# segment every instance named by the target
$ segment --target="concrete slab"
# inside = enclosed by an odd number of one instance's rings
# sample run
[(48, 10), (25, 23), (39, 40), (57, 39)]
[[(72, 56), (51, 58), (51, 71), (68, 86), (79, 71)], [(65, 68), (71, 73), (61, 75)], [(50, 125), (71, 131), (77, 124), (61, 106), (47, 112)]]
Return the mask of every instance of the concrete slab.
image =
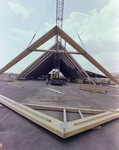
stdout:
[[(111, 150), (115, 150), (119, 149), (118, 137), (119, 135), (119, 118), (103, 125), (102, 126), (103, 128), (99, 130), (89, 130), (79, 134), (71, 137), (67, 139), (63, 139), (57, 136), (43, 128), (35, 124), (13, 111), (5, 106), (0, 109), (0, 143), (2, 143), (2, 149), (9, 150), (22, 150), (20, 149), (30, 150), (34, 149), (35, 150), (40, 149), (47, 150), (45, 149), (58, 150), (64, 150), (66, 149), (71, 150), (75, 149), (76, 150), (88, 150), (86, 149), (95, 150), (104, 150), (106, 149)], [(5, 81), (0, 81), (0, 94), (1, 94), (14, 100), (23, 103), (30, 103), (47, 105), (73, 107), (87, 108), (98, 109), (106, 109), (115, 108), (113, 109), (119, 108), (119, 97), (110, 97), (113, 95), (119, 95), (119, 90), (109, 92), (105, 94), (96, 93), (92, 93), (88, 91), (82, 91), (77, 89), (79, 85), (72, 83), (67, 83), (67, 85), (61, 86), (53, 86), (49, 85), (48, 87), (59, 91), (66, 94), (65, 95), (59, 94), (48, 90), (46, 86), (44, 81), (13, 81), (20, 86), (7, 85)], [(52, 116), (60, 120), (64, 119), (61, 112), (45, 111), (41, 111), (44, 113)], [(79, 115), (78, 114), (67, 113), (68, 122), (74, 119), (78, 119)], [(64, 98), (69, 99), (69, 101), (59, 102), (40, 102), (40, 100), (59, 100), (60, 98)]]

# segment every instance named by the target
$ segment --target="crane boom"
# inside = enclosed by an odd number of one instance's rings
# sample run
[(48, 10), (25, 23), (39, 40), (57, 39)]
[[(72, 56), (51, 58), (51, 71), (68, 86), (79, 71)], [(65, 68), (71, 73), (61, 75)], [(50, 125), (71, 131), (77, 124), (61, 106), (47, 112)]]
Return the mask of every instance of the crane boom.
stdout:
[[(56, 7), (56, 24), (58, 27), (62, 29), (63, 23), (63, 16), (64, 4), (64, 0), (57, 0)], [(56, 43), (61, 42), (61, 38), (58, 37), (58, 35), (56, 35)], [(58, 48), (58, 47), (57, 46), (57, 48)]]
[[(63, 12), (64, 4), (64, 0), (57, 0), (56, 7), (56, 25), (60, 28), (62, 29), (63, 23)], [(55, 61), (54, 59), (55, 63), (55, 69), (61, 70), (60, 69), (60, 55), (58, 53), (59, 46), (61, 42), (61, 37), (58, 36), (58, 34), (56, 34), (56, 49), (57, 53), (55, 55)]]
[(56, 25), (60, 27), (62, 30), (63, 20), (63, 12), (64, 4), (64, 0), (57, 0), (56, 9)]
[[(60, 54), (58, 53), (58, 49), (60, 49), (61, 41), (62, 41), (61, 37), (58, 36), (58, 34), (56, 34), (56, 45), (55, 43), (56, 47), (56, 51), (57, 51), (54, 55), (54, 61), (55, 67), (54, 65), (55, 71), (52, 72), (52, 74), (53, 80), (52, 78), (51, 84), (57, 84), (62, 85), (63, 83), (63, 79), (60, 78)], [(62, 29), (63, 23), (63, 12), (64, 4), (64, 0), (57, 0), (56, 7), (56, 25), (60, 28)]]

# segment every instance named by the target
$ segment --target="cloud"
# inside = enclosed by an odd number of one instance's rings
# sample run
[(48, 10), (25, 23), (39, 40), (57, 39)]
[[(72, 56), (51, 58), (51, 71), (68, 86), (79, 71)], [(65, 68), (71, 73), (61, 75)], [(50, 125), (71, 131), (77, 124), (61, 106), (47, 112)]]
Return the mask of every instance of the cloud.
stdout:
[(9, 2), (8, 4), (13, 12), (18, 15), (19, 14), (23, 14), (21, 15), (25, 18), (28, 18), (29, 16), (32, 12), (33, 11), (29, 8), (26, 8), (17, 3)]
[[(77, 35), (77, 33), (79, 34), (85, 46), (87, 51), (100, 63), (106, 67), (104, 68), (109, 68), (107, 69), (111, 71), (113, 70), (114, 72), (114, 63), (117, 64), (119, 64), (119, 58), (117, 58), (119, 55), (119, 41), (118, 43), (119, 35), (119, 9), (119, 1), (117, 0), (111, 0), (100, 10), (94, 9), (88, 14), (77, 12), (75, 11), (70, 14), (69, 19), (65, 20), (64, 23), (64, 30), (78, 43), (83, 47)], [(84, 66), (84, 68), (88, 69), (89, 66), (87, 61), (83, 59), (80, 59)], [(73, 25), (71, 22), (72, 19)], [(111, 62), (115, 62), (111, 64)], [(76, 29), (77, 31), (74, 30)], [(107, 59), (104, 58), (106, 57)]]
[[(98, 12), (96, 9), (94, 9), (89, 13), (91, 14), (86, 14), (78, 12), (72, 12), (70, 15), (70, 19), (73, 20), (74, 25), (77, 30), (78, 33), (81, 37), (85, 44), (87, 44), (91, 43), (91, 46), (96, 45), (96, 47), (100, 47), (110, 45), (118, 44), (117, 38), (118, 40), (119, 36), (119, 26), (118, 28), (119, 20), (119, 5), (117, 5), (116, 0), (111, 0), (107, 5)], [(74, 28), (72, 31), (71, 28), (73, 28), (72, 25), (70, 27), (69, 20), (67, 20), (63, 23), (66, 24), (66, 32), (68, 29), (73, 36), (74, 34)], [(76, 42), (77, 41), (79, 40), (78, 37), (75, 37)], [(95, 52), (94, 49), (93, 52)], [(97, 44), (94, 44), (95, 43)]]

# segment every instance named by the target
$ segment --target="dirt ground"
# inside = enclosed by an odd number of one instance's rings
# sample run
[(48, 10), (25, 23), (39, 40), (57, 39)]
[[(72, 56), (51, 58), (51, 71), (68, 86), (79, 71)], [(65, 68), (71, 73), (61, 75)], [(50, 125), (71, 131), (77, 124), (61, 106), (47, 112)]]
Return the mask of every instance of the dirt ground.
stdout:
[[(3, 146), (2, 150), (48, 150), (46, 149), (53, 150), (84, 150), (119, 150), (119, 118), (102, 125), (102, 129), (92, 129), (65, 139), (61, 138), (47, 130), (39, 126), (15, 112), (7, 107), (3, 105), (0, 109), (0, 142)], [(52, 86), (50, 85), (46, 86), (45, 81), (16, 81), (12, 82), (0, 81), (0, 94), (1, 94), (9, 98), (21, 103), (29, 103), (43, 105), (53, 106), (74, 107), (96, 109), (107, 110), (119, 108), (119, 97), (112, 97), (112, 95), (119, 95), (119, 90), (108, 91), (108, 93), (104, 94), (98, 93), (94, 93), (87, 91), (83, 91), (76, 89), (80, 86), (75, 83), (67, 83), (67, 85), (59, 86)], [(50, 115), (55, 118), (62, 120), (63, 116), (62, 112), (46, 111), (41, 111), (44, 113)], [(78, 118), (80, 114), (67, 113), (68, 122)], [(59, 102), (42, 102), (39, 100), (60, 100), (63, 99), (70, 99), (65, 101)], [(48, 89), (48, 87), (59, 91), (66, 94), (57, 93)]]

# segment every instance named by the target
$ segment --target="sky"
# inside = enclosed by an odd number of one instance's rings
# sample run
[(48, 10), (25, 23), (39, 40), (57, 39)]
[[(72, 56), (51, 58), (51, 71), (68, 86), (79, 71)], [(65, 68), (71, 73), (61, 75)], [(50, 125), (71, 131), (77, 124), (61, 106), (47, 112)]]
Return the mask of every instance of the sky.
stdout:
[[(63, 30), (82, 47), (84, 46), (86, 51), (96, 60), (108, 71), (111, 73), (119, 72), (119, 11), (119, 0), (64, 0), (63, 25)], [(37, 33), (35, 37), (32, 42), (34, 42), (46, 33), (56, 25), (56, 0), (0, 0), (0, 69), (3, 67), (23, 51), (27, 48), (31, 40), (35, 33)], [(28, 66), (42, 54), (41, 52), (32, 52), (32, 53), (19, 62), (5, 72), (12, 73), (19, 73), (25, 69)], [(91, 72), (102, 73), (98, 69), (93, 66), (90, 62), (80, 55), (72, 55), (82, 67), (86, 70), (93, 71)], [(39, 48), (48, 50), (55, 42), (55, 38), (53, 38), (47, 42), (40, 47)], [(66, 44), (66, 49), (69, 51), (75, 51), (70, 45)], [(77, 35), (79, 35), (84, 45), (82, 45), (80, 40)], [(64, 41), (62, 43), (64, 46)]]

